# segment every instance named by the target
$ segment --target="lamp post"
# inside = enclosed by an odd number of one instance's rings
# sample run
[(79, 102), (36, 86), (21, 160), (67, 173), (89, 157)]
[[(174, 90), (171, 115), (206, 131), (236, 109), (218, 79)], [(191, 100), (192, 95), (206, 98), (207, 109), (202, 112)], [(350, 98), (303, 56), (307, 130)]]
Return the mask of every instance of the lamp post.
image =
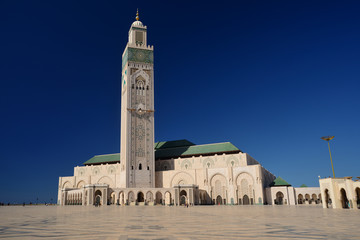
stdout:
[(331, 153), (330, 148), (329, 141), (333, 139), (335, 137), (333, 136), (324, 136), (326, 137), (322, 137), (320, 138), (328, 142), (328, 145), (330, 157), (333, 174), (334, 179), (335, 177), (335, 176), (333, 164)]

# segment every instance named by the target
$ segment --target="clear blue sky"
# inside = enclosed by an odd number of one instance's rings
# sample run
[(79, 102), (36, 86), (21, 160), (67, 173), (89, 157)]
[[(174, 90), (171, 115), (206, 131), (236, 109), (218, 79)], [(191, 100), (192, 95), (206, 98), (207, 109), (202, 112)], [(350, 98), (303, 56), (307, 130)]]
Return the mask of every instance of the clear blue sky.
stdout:
[(318, 175), (323, 177), (332, 175), (327, 143), (319, 138), (325, 135), (335, 135), (331, 143), (336, 176), (359, 176), (360, 91), (360, 2), (356, 1), (224, 1), (217, 3), (194, 1), (138, 1), (113, 1), (0, 1), (0, 105), (1, 109), (0, 128), (1, 191), (0, 202), (47, 201), (57, 198), (58, 176), (72, 176), (74, 166), (79, 166), (94, 155), (120, 152), (120, 91), (121, 55), (126, 45), (128, 31), (139, 7), (141, 21), (148, 26), (148, 43), (155, 47), (155, 141), (186, 139), (198, 144), (229, 141), (258, 160), (265, 168), (296, 186), (303, 184), (318, 186)]

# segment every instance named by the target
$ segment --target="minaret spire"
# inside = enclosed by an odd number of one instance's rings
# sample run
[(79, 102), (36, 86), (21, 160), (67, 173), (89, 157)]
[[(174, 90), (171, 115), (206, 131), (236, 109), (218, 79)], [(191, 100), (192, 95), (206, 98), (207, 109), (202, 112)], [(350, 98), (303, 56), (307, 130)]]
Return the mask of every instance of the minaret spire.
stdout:
[(136, 19), (138, 22), (139, 20), (139, 13), (137, 8)]

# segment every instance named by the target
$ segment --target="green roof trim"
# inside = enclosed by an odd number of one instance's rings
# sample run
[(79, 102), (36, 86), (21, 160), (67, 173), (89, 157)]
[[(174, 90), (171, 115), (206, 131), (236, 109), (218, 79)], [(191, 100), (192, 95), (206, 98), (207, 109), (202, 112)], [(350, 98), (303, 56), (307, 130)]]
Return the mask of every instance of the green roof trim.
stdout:
[(290, 184), (284, 180), (284, 179), (279, 176), (280, 177), (278, 177), (269, 185), (272, 186), (291, 186), (291, 184)]
[(155, 152), (155, 159), (159, 159), (174, 158), (187, 156), (200, 155), (231, 152), (241, 152), (240, 150), (231, 143), (229, 142), (226, 142), (222, 143), (218, 143), (210, 144), (198, 145), (179, 147), (174, 148), (156, 149)]
[(195, 145), (195, 144), (185, 139), (181, 140), (170, 141), (156, 142), (155, 145), (155, 150), (160, 149), (170, 148), (181, 147), (191, 146)]
[[(190, 141), (183, 139), (185, 140), (168, 141), (155, 143), (155, 159), (165, 159), (182, 157), (186, 157), (200, 155), (206, 155), (228, 153), (237, 153), (242, 151), (235, 146), (229, 142), (209, 144), (200, 145), (196, 145)], [(108, 163), (113, 163), (120, 162), (120, 153), (114, 153), (116, 154), (97, 155), (91, 158), (82, 164), (86, 165), (94, 165)]]
[(105, 163), (109, 163), (120, 162), (120, 153), (117, 153), (113, 154), (97, 155), (95, 156), (83, 163), (85, 165), (89, 165)]
[(304, 187), (309, 187), (305, 184), (303, 184), (299, 187), (303, 188)]

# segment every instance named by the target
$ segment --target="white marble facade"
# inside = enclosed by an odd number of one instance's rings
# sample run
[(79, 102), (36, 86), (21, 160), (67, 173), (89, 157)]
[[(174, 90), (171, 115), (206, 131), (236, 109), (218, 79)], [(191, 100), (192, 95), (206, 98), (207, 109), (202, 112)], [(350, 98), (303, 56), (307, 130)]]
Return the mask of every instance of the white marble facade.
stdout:
[[(74, 176), (59, 178), (59, 196), (58, 203), (63, 205), (70, 204), (76, 204), (87, 205), (95, 203), (95, 193), (97, 190), (101, 198), (100, 204), (132, 204), (144, 202), (144, 204), (154, 204), (158, 203), (179, 205), (181, 200), (191, 204), (264, 204), (266, 196), (264, 190), (276, 177), (268, 171), (246, 153), (239, 152), (234, 154), (225, 154), (209, 156), (195, 156), (187, 158), (181, 158), (156, 161), (157, 170), (155, 173), (155, 187), (121, 188), (121, 163), (80, 166), (74, 168)], [(67, 201), (70, 196), (77, 198), (75, 203)], [(187, 168), (184, 167), (184, 163), (187, 163)], [(167, 192), (169, 196), (165, 198)], [(183, 194), (180, 193), (184, 190)]]
[(322, 199), (323, 208), (346, 209), (360, 209), (360, 176), (354, 181), (352, 177), (336, 178), (328, 178), (324, 178), (319, 180)]

